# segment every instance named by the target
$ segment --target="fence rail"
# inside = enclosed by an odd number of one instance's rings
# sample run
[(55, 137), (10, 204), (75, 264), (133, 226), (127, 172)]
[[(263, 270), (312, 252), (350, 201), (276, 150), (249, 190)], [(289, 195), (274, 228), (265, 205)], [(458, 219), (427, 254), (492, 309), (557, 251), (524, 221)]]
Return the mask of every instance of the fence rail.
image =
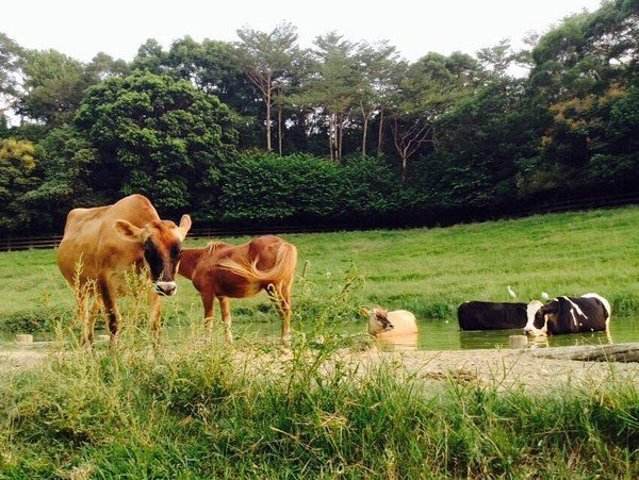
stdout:
[[(383, 228), (383, 224), (372, 227), (366, 227), (361, 225), (345, 224), (331, 224), (312, 226), (303, 225), (273, 226), (215, 227), (194, 228), (189, 234), (189, 238), (205, 238), (245, 235), (300, 233), (313, 233), (346, 230), (362, 230), (368, 228)], [(598, 208), (608, 208), (634, 204), (639, 204), (639, 194), (595, 198), (572, 201), (557, 202), (550, 204), (538, 205), (513, 212), (505, 217), (518, 217), (541, 213), (551, 213)], [(33, 249), (44, 249), (57, 247), (62, 239), (62, 235), (43, 235), (39, 236), (9, 237), (0, 240), (0, 251), (13, 251)], [(417, 227), (426, 225), (412, 224), (404, 227)]]

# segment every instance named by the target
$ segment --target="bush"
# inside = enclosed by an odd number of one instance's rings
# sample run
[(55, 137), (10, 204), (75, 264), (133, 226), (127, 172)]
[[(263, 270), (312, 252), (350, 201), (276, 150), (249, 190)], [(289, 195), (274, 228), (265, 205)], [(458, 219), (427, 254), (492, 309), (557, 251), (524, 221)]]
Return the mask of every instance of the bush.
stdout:
[(386, 218), (401, 209), (399, 181), (397, 175), (379, 158), (352, 158), (342, 166), (321, 158), (299, 154), (280, 157), (276, 155), (257, 152), (244, 154), (236, 161), (227, 163), (222, 171), (223, 185), (221, 203), (224, 222), (290, 223), (327, 223), (340, 221), (357, 222)]

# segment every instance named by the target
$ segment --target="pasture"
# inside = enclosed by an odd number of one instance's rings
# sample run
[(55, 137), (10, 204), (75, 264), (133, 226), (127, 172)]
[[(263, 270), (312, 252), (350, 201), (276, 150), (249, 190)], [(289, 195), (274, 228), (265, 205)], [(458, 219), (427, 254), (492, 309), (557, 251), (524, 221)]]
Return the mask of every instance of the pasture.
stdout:
[[(522, 299), (547, 293), (598, 291), (613, 301), (617, 323), (631, 322), (638, 311), (639, 207), (535, 217), (440, 229), (356, 232), (286, 236), (299, 248), (300, 264), (294, 295), (293, 349), (283, 353), (263, 337), (277, 335), (279, 320), (265, 297), (233, 302), (235, 329), (240, 339), (233, 348), (202, 341), (201, 305), (194, 289), (181, 279), (178, 295), (166, 302), (167, 340), (159, 350), (150, 349), (149, 338), (125, 329), (119, 348), (111, 352), (99, 344), (93, 354), (73, 346), (68, 333), (59, 329), (72, 316), (72, 294), (55, 268), (53, 250), (0, 254), (0, 270), (3, 280), (0, 326), (6, 335), (15, 330), (36, 329), (55, 340), (48, 356), (27, 368), (0, 371), (0, 478), (349, 478), (637, 478), (639, 429), (637, 368), (602, 364), (591, 380), (577, 361), (567, 370), (559, 360), (519, 366), (520, 379), (535, 366), (539, 377), (568, 379), (550, 390), (528, 391), (500, 377), (513, 357), (493, 351), (471, 355), (479, 367), (497, 374), (491, 383), (467, 370), (427, 370), (440, 356), (417, 351), (407, 357), (384, 353), (373, 364), (369, 346), (342, 334), (364, 331), (366, 322), (358, 312), (362, 305), (381, 304), (389, 308), (408, 308), (416, 313), (423, 336), (440, 330), (442, 336), (460, 338), (453, 320), (456, 304), (469, 298), (507, 300), (506, 287), (511, 284)], [(409, 358), (412, 368), (401, 368), (401, 358)], [(585, 379), (583, 383), (570, 383), (577, 374)]]
[[(348, 332), (365, 331), (365, 319), (358, 313), (361, 306), (381, 305), (391, 309), (401, 308), (413, 311), (422, 325), (422, 338), (426, 348), (439, 349), (492, 345), (493, 335), (459, 335), (456, 328), (455, 309), (460, 302), (471, 299), (508, 301), (507, 286), (512, 286), (523, 302), (538, 297), (542, 291), (555, 295), (599, 292), (613, 302), (613, 332), (622, 335), (617, 341), (631, 341), (639, 326), (633, 318), (639, 307), (639, 207), (548, 215), (445, 228), (287, 235), (286, 239), (295, 244), (299, 249), (298, 278), (293, 293), (294, 312), (293, 328), (314, 328), (316, 312), (326, 306), (334, 306), (333, 315), (326, 319), (338, 329)], [(56, 267), (54, 250), (0, 253), (0, 275), (3, 280), (3, 294), (0, 300), (0, 330), (6, 334), (20, 330), (51, 330), (55, 320), (67, 320), (72, 311), (73, 296)], [(274, 334), (280, 326), (276, 312), (263, 294), (255, 298), (232, 301), (234, 328), (240, 335)], [(189, 325), (203, 321), (199, 295), (186, 279), (180, 278), (178, 295), (165, 301), (165, 318), (168, 326)], [(205, 245), (207, 240), (187, 240), (186, 246)], [(246, 238), (225, 239), (232, 243), (244, 242)], [(220, 324), (220, 313), (216, 309), (216, 321)]]

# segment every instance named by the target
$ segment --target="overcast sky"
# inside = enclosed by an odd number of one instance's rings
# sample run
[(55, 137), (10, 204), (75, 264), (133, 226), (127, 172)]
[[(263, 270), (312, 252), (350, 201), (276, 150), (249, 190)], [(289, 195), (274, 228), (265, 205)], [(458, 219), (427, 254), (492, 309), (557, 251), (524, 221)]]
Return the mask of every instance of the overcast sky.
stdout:
[(196, 40), (207, 38), (223, 40), (236, 40), (235, 30), (244, 25), (268, 31), (281, 20), (288, 20), (298, 26), (302, 46), (309, 46), (315, 36), (335, 29), (351, 40), (365, 39), (371, 41), (386, 39), (398, 47), (404, 57), (414, 60), (430, 50), (447, 54), (456, 50), (474, 54), (479, 48), (495, 45), (502, 38), (511, 38), (517, 46), (527, 32), (543, 32), (569, 14), (586, 9), (592, 11), (599, 6), (601, 0), (538, 0), (533, 2), (519, 0), (439, 1), (417, 0), (324, 0), (320, 1), (288, 0), (253, 1), (241, 0), (206, 1), (186, 0), (77, 0), (21, 0), (3, 2), (0, 20), (0, 30), (27, 48), (53, 48), (87, 62), (99, 51), (128, 60), (132, 59), (141, 43), (154, 37), (167, 47), (175, 39), (189, 34)]

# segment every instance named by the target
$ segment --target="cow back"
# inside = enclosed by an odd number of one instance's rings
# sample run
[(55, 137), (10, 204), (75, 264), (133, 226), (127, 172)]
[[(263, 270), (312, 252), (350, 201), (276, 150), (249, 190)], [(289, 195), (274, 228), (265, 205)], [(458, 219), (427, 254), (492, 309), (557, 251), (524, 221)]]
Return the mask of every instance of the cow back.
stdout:
[(458, 308), (458, 322), (461, 330), (489, 330), (512, 329), (523, 328), (527, 321), (527, 313), (526, 315), (527, 304), (518, 302), (514, 303), (508, 303), (477, 301), (471, 301), (461, 304)]
[(74, 279), (75, 273), (81, 264), (81, 278), (88, 279), (95, 279), (104, 274), (109, 274), (108, 270), (130, 265), (135, 260), (138, 250), (132, 251), (133, 243), (122, 239), (114, 227), (116, 220), (125, 220), (136, 226), (141, 228), (146, 224), (159, 218), (157, 212), (148, 199), (141, 195), (132, 195), (124, 198), (112, 205), (92, 208), (80, 208), (72, 210), (68, 215), (64, 231), (64, 235), (57, 252), (58, 265), (65, 278), (71, 283)]

